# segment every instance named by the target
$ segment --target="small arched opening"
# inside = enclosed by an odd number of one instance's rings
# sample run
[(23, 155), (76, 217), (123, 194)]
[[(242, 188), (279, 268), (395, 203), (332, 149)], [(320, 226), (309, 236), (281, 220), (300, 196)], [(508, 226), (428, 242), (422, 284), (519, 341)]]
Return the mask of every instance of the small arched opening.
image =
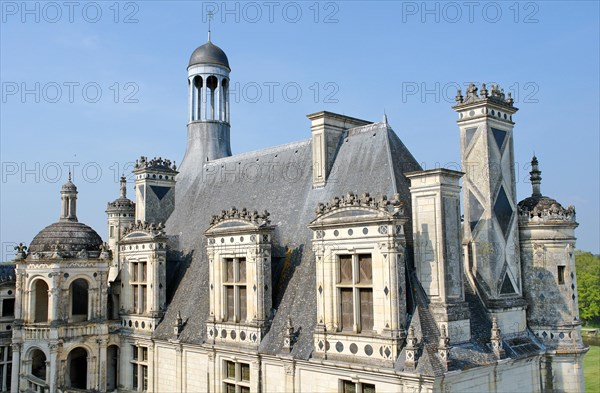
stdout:
[(73, 322), (77, 322), (86, 321), (88, 318), (88, 291), (89, 287), (87, 281), (84, 279), (80, 278), (73, 281), (70, 286), (71, 302), (71, 318)]
[(222, 79), (221, 110), (221, 120), (226, 121), (224, 122), (229, 122), (229, 107), (228, 96), (229, 82), (227, 78)]
[(209, 97), (208, 101), (209, 105), (209, 115), (206, 120), (215, 120), (216, 110), (216, 95), (218, 84), (217, 78), (213, 74), (207, 78), (207, 83), (206, 83), (208, 90)]
[(77, 347), (70, 352), (67, 359), (68, 367), (68, 374), (66, 377), (67, 386), (76, 389), (87, 389), (87, 380), (88, 374), (87, 370), (88, 362), (88, 355), (87, 350), (81, 347)]
[(116, 390), (118, 385), (119, 354), (119, 349), (117, 345), (112, 345), (107, 347), (107, 375), (106, 379), (107, 383), (107, 391)]
[(201, 76), (195, 76), (193, 80), (192, 108), (192, 120), (201, 120), (202, 116), (202, 93), (203, 81)]
[(42, 350), (38, 349), (34, 349), (31, 354), (31, 375), (32, 375), (46, 382), (46, 356)]
[(48, 294), (49, 288), (47, 283), (41, 279), (37, 279), (33, 285), (33, 290), (31, 295), (33, 312), (33, 323), (43, 323), (48, 322)]

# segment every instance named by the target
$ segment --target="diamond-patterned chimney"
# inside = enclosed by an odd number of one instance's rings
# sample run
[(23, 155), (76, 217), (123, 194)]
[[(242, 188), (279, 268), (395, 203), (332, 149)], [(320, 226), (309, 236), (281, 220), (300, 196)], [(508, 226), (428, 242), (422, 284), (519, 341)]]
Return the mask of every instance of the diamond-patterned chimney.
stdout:
[(513, 105), (513, 99), (495, 85), (488, 91), (483, 83), (480, 92), (472, 83), (464, 98), (459, 90), (454, 108), (459, 114), (458, 124), (460, 128), (462, 169), (465, 174), (463, 178), (463, 195), (464, 211), (463, 242), (468, 276), (476, 284), (477, 290), (492, 314), (498, 314), (498, 321), (501, 329), (507, 333), (520, 332), (526, 328), (523, 307), (520, 263), (519, 258), (519, 242), (516, 209), (516, 194), (512, 132), (514, 125), (511, 117), (518, 110)]

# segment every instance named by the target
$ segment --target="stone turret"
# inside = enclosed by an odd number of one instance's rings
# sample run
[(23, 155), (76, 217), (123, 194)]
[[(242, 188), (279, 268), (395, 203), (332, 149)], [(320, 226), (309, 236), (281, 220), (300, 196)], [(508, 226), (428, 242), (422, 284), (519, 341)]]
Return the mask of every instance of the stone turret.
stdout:
[(528, 302), (527, 321), (529, 327), (547, 348), (546, 361), (542, 361), (546, 391), (556, 391), (582, 392), (584, 388), (582, 362), (583, 356), (587, 350), (582, 341), (580, 331), (581, 324), (578, 311), (577, 284), (574, 253), (576, 240), (574, 231), (577, 226), (575, 208), (571, 206), (565, 208), (557, 201), (541, 194), (541, 173), (536, 156), (531, 161), (532, 168), (531, 173), (532, 195), (518, 203), (519, 219), (520, 251), (523, 268), (524, 294)]
[(127, 182), (125, 176), (122, 176), (120, 180), (120, 196), (112, 202), (108, 202), (106, 211), (108, 230), (108, 244), (113, 253), (115, 265), (118, 263), (119, 259), (117, 243), (123, 235), (125, 228), (129, 226), (135, 222), (135, 203), (127, 198)]

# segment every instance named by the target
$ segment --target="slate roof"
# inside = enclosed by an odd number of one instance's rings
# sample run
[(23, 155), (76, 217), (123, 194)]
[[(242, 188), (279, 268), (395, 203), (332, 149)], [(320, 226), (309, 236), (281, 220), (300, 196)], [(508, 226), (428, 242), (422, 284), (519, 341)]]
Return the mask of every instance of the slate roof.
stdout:
[(48, 252), (54, 250), (51, 248), (57, 244), (61, 246), (63, 251), (71, 251), (75, 252), (83, 250), (90, 251), (98, 251), (103, 243), (101, 238), (94, 229), (82, 223), (75, 221), (59, 221), (48, 226), (39, 232), (30, 243), (28, 251), (30, 256), (36, 252)]
[[(165, 227), (171, 239), (170, 244), (175, 250), (167, 257), (178, 259), (168, 263), (168, 298), (170, 302), (163, 321), (156, 329), (153, 337), (166, 340), (174, 338), (172, 327), (180, 311), (184, 321), (184, 327), (179, 339), (183, 342), (200, 344), (205, 341), (204, 323), (208, 316), (208, 268), (203, 233), (208, 228), (211, 215), (232, 207), (270, 211), (272, 223), (275, 227), (272, 258), (273, 282), (273, 307), (277, 310), (270, 329), (260, 345), (259, 352), (273, 354), (279, 353), (283, 345), (283, 332), (287, 316), (291, 316), (294, 327), (301, 330), (291, 354), (297, 358), (308, 359), (312, 351), (312, 336), (316, 322), (316, 284), (314, 258), (311, 246), (312, 232), (306, 227), (314, 218), (317, 204), (350, 192), (357, 194), (368, 192), (373, 196), (399, 194), (403, 201), (410, 204), (409, 181), (401, 173), (421, 169), (418, 163), (387, 123), (375, 123), (349, 130), (339, 144), (333, 170), (325, 187), (318, 189), (312, 189), (311, 154), (311, 141), (307, 140), (211, 161), (196, 175), (193, 184), (182, 194), (177, 194), (176, 207)], [(406, 208), (407, 217), (411, 216), (410, 208)], [(257, 176), (257, 168), (261, 168), (261, 175)], [(240, 168), (236, 176), (235, 167)], [(215, 164), (219, 170), (214, 173)]]
[(7, 283), (14, 283), (15, 281), (15, 263), (3, 262), (1, 263), (0, 264), (0, 284)]
[(222, 49), (215, 45), (209, 40), (208, 42), (197, 48), (192, 54), (189, 62), (189, 66), (200, 64), (214, 64), (218, 65), (223, 66), (229, 69), (229, 64), (228, 59), (225, 53)]

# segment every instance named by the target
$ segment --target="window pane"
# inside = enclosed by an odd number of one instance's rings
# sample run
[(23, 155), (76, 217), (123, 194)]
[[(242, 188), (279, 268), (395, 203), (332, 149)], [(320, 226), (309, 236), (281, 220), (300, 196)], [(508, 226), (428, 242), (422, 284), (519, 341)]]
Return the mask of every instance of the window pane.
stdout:
[(5, 359), (5, 351), (8, 352), (8, 347), (6, 347), (2, 346), (1, 348), (0, 346), (0, 362), (3, 362)]
[(134, 311), (137, 312), (139, 303), (139, 298), (138, 287), (137, 285), (133, 285), (132, 287), (133, 293), (133, 303)]
[(375, 385), (371, 384), (362, 384), (362, 392), (365, 393), (375, 393)]
[(12, 366), (13, 365), (9, 364), (7, 366), (7, 371), (6, 373), (8, 377), (6, 383), (6, 387), (8, 391), (10, 391), (11, 385), (11, 378)]
[(133, 352), (132, 358), (133, 360), (137, 360), (138, 358), (138, 348), (136, 346), (132, 346), (132, 354)]
[(340, 283), (352, 283), (352, 255), (339, 255), (340, 269)]
[(226, 378), (235, 380), (235, 363), (230, 361), (227, 361), (226, 364)]
[(558, 283), (562, 285), (565, 283), (564, 275), (565, 271), (565, 266), (558, 266)]
[(146, 282), (147, 278), (147, 263), (141, 263), (141, 271), (142, 269), (141, 280), (142, 282)]
[(241, 379), (243, 381), (250, 381), (250, 368), (249, 364), (241, 364), (241, 374), (242, 372)]
[(239, 289), (240, 297), (239, 302), (240, 300), (240, 321), (245, 321), (247, 318), (247, 294), (246, 287), (244, 286), (240, 286)]
[(246, 282), (246, 262), (245, 258), (240, 258), (239, 261), (239, 282), (243, 282), (242, 283)]
[(250, 389), (249, 387), (241, 386), (240, 393), (250, 393)]
[(370, 254), (361, 254), (358, 256), (359, 260), (359, 282), (362, 284), (368, 284), (372, 283), (372, 259)]
[(148, 367), (146, 366), (140, 366), (142, 369), (143, 386), (143, 390), (146, 391), (148, 388)]
[(234, 384), (230, 384), (226, 383), (225, 386), (226, 393), (236, 393), (235, 385)]
[(141, 294), (142, 298), (141, 305), (141, 313), (142, 313), (146, 312), (147, 308), (147, 287), (146, 285), (142, 285), (141, 288)]
[(133, 281), (136, 282), (138, 281), (138, 263), (133, 263), (132, 265)]
[(356, 393), (356, 386), (353, 382), (349, 381), (343, 381), (343, 393)]
[(345, 288), (340, 291), (341, 293), (341, 308), (342, 316), (341, 314), (342, 330), (353, 330), (353, 290), (350, 288)]
[(133, 364), (132, 367), (133, 372), (132, 375), (132, 385), (134, 390), (137, 390), (138, 388), (138, 366), (137, 364)]
[(233, 259), (228, 258), (226, 259), (225, 260), (225, 275), (224, 282), (234, 282), (234, 263)]
[(360, 289), (360, 312), (361, 330), (373, 330), (373, 294), (372, 289)]
[(148, 359), (148, 348), (146, 347), (142, 347), (141, 350), (142, 355), (141, 358), (142, 361), (147, 361)]
[(226, 303), (227, 301), (226, 308), (227, 312), (226, 319), (227, 321), (234, 320), (235, 315), (234, 302), (234, 287), (232, 286), (226, 286)]

